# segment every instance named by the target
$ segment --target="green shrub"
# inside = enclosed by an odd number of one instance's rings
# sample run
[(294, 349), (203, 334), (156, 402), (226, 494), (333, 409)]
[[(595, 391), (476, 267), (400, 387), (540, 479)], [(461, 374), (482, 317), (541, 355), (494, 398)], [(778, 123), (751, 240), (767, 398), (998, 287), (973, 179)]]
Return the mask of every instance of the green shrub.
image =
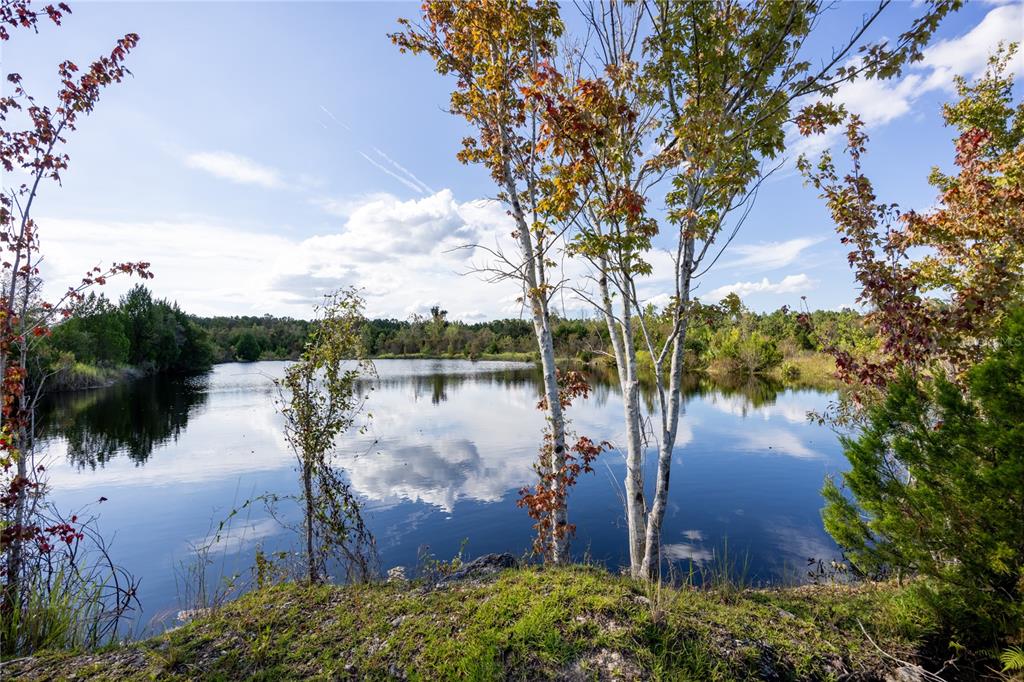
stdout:
[(757, 374), (766, 372), (781, 364), (782, 354), (776, 341), (757, 331), (745, 331), (736, 326), (717, 330), (709, 341), (708, 352), (709, 358), (727, 371), (750, 374)]
[(235, 344), (235, 354), (237, 359), (246, 362), (250, 362), (258, 360), (261, 354), (261, 350), (260, 345), (254, 334), (250, 331), (246, 331), (240, 335)]
[(826, 529), (847, 552), (852, 563), (863, 571), (912, 573), (924, 577), (918, 584), (923, 599), (961, 644), (988, 649), (1024, 637), (1024, 309), (1009, 316), (996, 349), (970, 373), (966, 389), (940, 376), (929, 382), (905, 373), (889, 387), (883, 402), (869, 409), (867, 425), (860, 437), (842, 439), (851, 467), (842, 477), (852, 499), (830, 480), (823, 491), (827, 504), (823, 512)]

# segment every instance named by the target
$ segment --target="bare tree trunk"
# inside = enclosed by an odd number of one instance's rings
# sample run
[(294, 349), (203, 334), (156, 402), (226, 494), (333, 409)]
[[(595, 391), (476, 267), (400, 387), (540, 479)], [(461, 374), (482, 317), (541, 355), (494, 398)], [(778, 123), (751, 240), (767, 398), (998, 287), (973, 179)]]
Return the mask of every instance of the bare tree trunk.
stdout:
[(313, 525), (314, 507), (312, 479), (312, 465), (307, 459), (303, 464), (302, 480), (305, 498), (305, 536), (307, 559), (308, 582), (314, 585), (317, 581), (316, 561), (314, 554), (314, 544)]
[[(557, 473), (565, 467), (566, 450), (564, 417), (560, 401), (552, 336), (550, 328), (550, 318), (546, 311), (546, 304), (541, 314), (534, 313), (534, 324), (540, 352), (545, 394), (547, 403), (552, 436), (551, 471)], [(553, 511), (552, 561), (557, 564), (567, 562), (569, 558), (568, 536), (564, 529), (568, 523), (567, 506), (564, 501), (565, 490), (560, 490), (560, 497), (564, 502)], [(556, 485), (564, 485), (562, 477), (556, 475), (553, 479)]]
[[(13, 526), (16, 532), (10, 543), (7, 560), (6, 573), (2, 608), (7, 617), (12, 617), (20, 608), (21, 597), (20, 593), (23, 568), (23, 540), (18, 534), (23, 530), (27, 518), (28, 496), (28, 489), (23, 485), (17, 493)], [(26, 482), (28, 473), (27, 454), (24, 450), (25, 446), (25, 436), (24, 429), (20, 428), (16, 431), (20, 451), (17, 461), (17, 476), (20, 481)]]
[[(639, 382), (635, 374), (635, 350), (627, 355), (626, 378), (620, 380), (622, 384), (624, 412), (627, 441), (625, 490), (626, 494), (626, 508), (629, 539), (631, 574), (637, 576), (644, 553), (646, 540), (644, 534), (647, 507), (644, 491), (644, 485), (642, 431), (642, 418), (640, 406)], [(629, 355), (633, 356), (632, 362), (628, 359)]]
[[(7, 614), (12, 615), (20, 607), (21, 597), (20, 593), (25, 561), (24, 540), (21, 536), (30, 517), (29, 506), (29, 473), (35, 474), (34, 462), (29, 461), (34, 457), (32, 450), (32, 430), (25, 427), (24, 415), (35, 409), (34, 401), (30, 400), (28, 390), (23, 390), (17, 399), (19, 419), (15, 433), (17, 452), (16, 475), (21, 484), (16, 493), (14, 528), (16, 532), (10, 544), (3, 608), (8, 609)], [(26, 344), (22, 343), (18, 349), (20, 366), (24, 371), (27, 367), (28, 350)], [(22, 320), (26, 319), (29, 284), (26, 283), (20, 314)], [(22, 387), (26, 386), (23, 378)]]
[[(561, 407), (548, 305), (548, 285), (544, 271), (543, 253), (535, 253), (536, 244), (512, 178), (511, 166), (506, 156), (504, 164), (505, 176), (505, 187), (515, 223), (523, 264), (521, 275), (523, 282), (525, 300), (529, 301), (542, 368), (545, 400), (547, 404), (551, 433), (551, 457), (549, 465), (556, 485), (564, 485), (558, 474), (565, 466), (566, 449), (564, 416)], [(564, 502), (553, 511), (552, 542), (552, 563), (566, 563), (569, 558), (569, 540), (565, 528), (569, 522), (563, 489), (559, 498)]]
[(602, 258), (598, 264), (601, 271), (599, 281), (602, 309), (611, 339), (617, 367), (617, 372), (623, 397), (624, 419), (626, 434), (626, 456), (625, 499), (631, 574), (638, 578), (644, 554), (646, 507), (644, 492), (642, 420), (635, 348), (631, 311), (626, 297), (620, 297), (623, 302), (621, 319), (616, 319), (608, 283), (608, 262)]
[(677, 332), (672, 343), (667, 410), (663, 410), (661, 435), (654, 497), (646, 528), (646, 547), (640, 574), (649, 579), (657, 578), (660, 572), (661, 562), (660, 544), (662, 525), (667, 501), (672, 461), (681, 407), (684, 352), (688, 320), (688, 307), (690, 295), (694, 241), (692, 237), (685, 237), (684, 241), (683, 256), (677, 267), (679, 298), (677, 316)]

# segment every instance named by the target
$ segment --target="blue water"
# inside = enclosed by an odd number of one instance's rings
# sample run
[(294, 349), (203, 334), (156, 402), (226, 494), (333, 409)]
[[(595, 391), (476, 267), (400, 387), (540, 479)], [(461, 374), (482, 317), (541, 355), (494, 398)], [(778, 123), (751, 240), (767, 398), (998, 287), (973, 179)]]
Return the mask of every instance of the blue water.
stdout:
[[(207, 376), (185, 379), (155, 378), (102, 391), (62, 396), (49, 411), (47, 447), (52, 497), (62, 509), (88, 509), (99, 515), (100, 528), (110, 540), (114, 558), (141, 580), (138, 630), (163, 628), (183, 605), (182, 580), (196, 558), (194, 547), (209, 543), (219, 522), (247, 500), (266, 493), (291, 494), (297, 490), (296, 460), (285, 444), (275, 407), (272, 378), (281, 374), (283, 362), (217, 365)], [(369, 397), (367, 431), (341, 438), (338, 459), (365, 506), (365, 516), (375, 536), (382, 570), (401, 564), (412, 572), (421, 553), (449, 560), (464, 546), (467, 555), (507, 551), (521, 556), (531, 546), (533, 530), (525, 511), (514, 506), (520, 488), (535, 481), (533, 466), (544, 418), (536, 408), (540, 380), (532, 367), (516, 363), (385, 359), (376, 363), (379, 376)], [(720, 564), (727, 548), (730, 563), (754, 583), (800, 580), (808, 560), (838, 557), (837, 548), (822, 528), (820, 488), (826, 475), (842, 470), (845, 461), (833, 432), (806, 419), (808, 411), (822, 411), (835, 396), (820, 391), (783, 389), (762, 383), (735, 387), (696, 385), (687, 393), (677, 441), (663, 538), (664, 553), (682, 571)], [(573, 553), (616, 569), (628, 563), (622, 495), (623, 455), (613, 450), (599, 458), (595, 472), (582, 478), (570, 497), (570, 519), (577, 527)], [(233, 517), (208, 555), (207, 574), (213, 582), (237, 573), (245, 584), (258, 546), (272, 552), (298, 546), (298, 537), (280, 524), (297, 519), (295, 504), (282, 502), (276, 520), (257, 502)], [(580, 434), (614, 443), (622, 438), (622, 406), (616, 386), (595, 379), (595, 392), (571, 408), (572, 428)], [(647, 465), (649, 482), (654, 480), (654, 453)]]

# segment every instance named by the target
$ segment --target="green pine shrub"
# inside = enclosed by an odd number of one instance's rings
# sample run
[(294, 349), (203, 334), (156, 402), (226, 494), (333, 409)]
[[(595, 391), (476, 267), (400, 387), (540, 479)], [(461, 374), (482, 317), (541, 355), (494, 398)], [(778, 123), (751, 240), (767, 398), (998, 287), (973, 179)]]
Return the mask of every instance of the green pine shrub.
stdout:
[(954, 641), (978, 651), (1021, 642), (1024, 637), (1024, 309), (1018, 309), (1007, 317), (997, 343), (987, 358), (972, 369), (964, 387), (940, 375), (928, 380), (905, 373), (889, 386), (884, 400), (868, 409), (867, 426), (857, 438), (843, 438), (844, 450), (852, 468), (841, 477), (846, 491), (830, 479), (823, 491), (827, 504), (823, 512), (826, 529), (847, 552), (852, 563), (863, 572), (920, 576), (916, 584), (923, 603), (937, 615)]

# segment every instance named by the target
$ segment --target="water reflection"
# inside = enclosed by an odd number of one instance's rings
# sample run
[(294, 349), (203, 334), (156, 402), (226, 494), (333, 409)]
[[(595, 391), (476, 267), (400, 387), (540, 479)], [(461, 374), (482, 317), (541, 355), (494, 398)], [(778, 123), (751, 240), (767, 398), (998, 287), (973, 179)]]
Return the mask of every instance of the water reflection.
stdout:
[[(682, 393), (685, 398), (710, 395), (735, 397), (747, 405), (755, 408), (772, 404), (780, 393), (787, 389), (783, 383), (773, 378), (747, 375), (717, 375), (712, 377), (707, 375), (693, 373), (684, 376), (682, 382)], [(600, 367), (587, 367), (585, 371), (599, 399), (607, 400), (610, 390), (618, 394), (618, 381), (614, 370)], [(656, 409), (657, 392), (651, 376), (645, 376), (642, 372), (640, 382), (641, 394), (645, 407), (649, 412)]]
[(138, 466), (144, 464), (156, 448), (177, 439), (186, 427), (191, 415), (206, 403), (205, 379), (200, 377), (179, 377), (157, 376), (93, 391), (68, 393), (52, 396), (41, 411), (41, 432), (44, 439), (62, 437), (66, 442), (68, 460), (78, 468), (103, 466), (113, 457), (123, 453)]
[(379, 500), (401, 499), (430, 504), (448, 512), (452, 511), (457, 500), (467, 498), (485, 502), (499, 501), (506, 491), (520, 480), (520, 468), (508, 463), (488, 462), (480, 453), (476, 444), (465, 438), (423, 439), (419, 442), (404, 443), (394, 440), (386, 442), (374, 456), (346, 462), (353, 485), (364, 497)]
[(539, 373), (531, 367), (514, 369), (498, 369), (487, 373), (479, 372), (471, 373), (465, 372), (447, 373), (440, 367), (435, 373), (405, 375), (388, 372), (367, 382), (377, 389), (391, 390), (398, 389), (410, 389), (415, 401), (419, 402), (429, 395), (431, 404), (438, 405), (448, 400), (448, 392), (459, 388), (467, 383), (483, 384), (498, 388), (515, 388), (537, 385)]
[[(378, 376), (367, 381), (374, 389), (370, 404), (374, 416), (365, 435), (351, 437), (340, 444), (340, 455), (356, 489), (366, 498), (383, 501), (405, 500), (426, 503), (448, 512), (460, 498), (492, 503), (529, 482), (543, 421), (535, 406), (542, 384), (537, 369), (520, 363), (394, 360), (378, 362)], [(212, 393), (217, 401), (216, 421), (198, 426), (192, 436), (201, 436), (204, 446), (190, 441), (140, 480), (192, 481), (249, 471), (275, 469), (290, 461), (273, 407), (273, 379), (281, 375), (285, 363), (259, 363), (248, 365), (221, 365), (207, 378), (155, 377), (98, 391), (58, 395), (44, 411), (44, 435), (60, 441), (75, 469), (104, 467), (121, 454), (137, 466), (145, 464), (155, 449), (178, 443), (190, 420), (202, 413)], [(804, 425), (808, 409), (805, 393), (786, 391), (780, 383), (750, 378), (735, 380), (690, 376), (684, 386), (684, 406), (695, 402), (736, 418), (758, 417), (767, 424), (712, 438), (730, 451), (785, 455), (799, 459), (822, 459), (819, 453), (786, 425)], [(621, 434), (619, 387), (613, 375), (591, 371), (592, 394), (585, 404), (572, 411), (573, 426), (578, 432), (617, 443)], [(684, 407), (676, 442), (678, 450), (690, 444), (699, 416), (689, 415)], [(112, 482), (141, 479), (138, 474), (124, 469), (110, 472)], [(642, 392), (650, 410), (655, 405), (654, 387), (645, 384)], [(246, 446), (208, 447), (238, 435)], [(442, 411), (416, 408), (428, 399), (434, 407), (450, 402)], [(65, 482), (77, 488), (88, 482), (78, 477)]]
[[(104, 495), (102, 523), (117, 535), (121, 558), (143, 581), (147, 611), (174, 605), (174, 570), (190, 546), (243, 500), (268, 492), (291, 494), (297, 486), (293, 454), (288, 450), (274, 406), (273, 378), (282, 375), (284, 362), (218, 365), (209, 376), (196, 380), (151, 379), (98, 392), (62, 396), (51, 404), (44, 420), (50, 456), (67, 464), (48, 468), (55, 497), (69, 509)], [(532, 533), (530, 519), (513, 504), (520, 488), (535, 481), (533, 467), (545, 419), (536, 408), (541, 389), (537, 369), (517, 363), (379, 360), (368, 406), (373, 415), (364, 434), (349, 434), (339, 442), (338, 460), (365, 504), (384, 567), (415, 564), (418, 546), (428, 544), (438, 557), (452, 557), (466, 538), (470, 554), (528, 549)], [(665, 558), (682, 563), (713, 563), (727, 538), (730, 554), (749, 558), (752, 575), (768, 580), (788, 574), (812, 556), (829, 558), (835, 547), (820, 525), (820, 490), (824, 476), (845, 466), (834, 433), (805, 419), (806, 412), (825, 407), (832, 394), (760, 381), (717, 381), (691, 376), (686, 386), (685, 411), (679, 427), (664, 535)], [(569, 515), (578, 528), (574, 549), (614, 568), (627, 563), (621, 492), (624, 464), (620, 451), (603, 454), (593, 475), (584, 476), (572, 492)], [(573, 430), (599, 441), (622, 442), (622, 402), (615, 377), (593, 373), (591, 397), (572, 406)], [(230, 570), (246, 570), (257, 542), (269, 549), (288, 547), (293, 537), (253, 510), (241, 538), (221, 548)], [(647, 480), (654, 481), (656, 455), (647, 456)], [(649, 405), (656, 399), (649, 386), (642, 391)]]

